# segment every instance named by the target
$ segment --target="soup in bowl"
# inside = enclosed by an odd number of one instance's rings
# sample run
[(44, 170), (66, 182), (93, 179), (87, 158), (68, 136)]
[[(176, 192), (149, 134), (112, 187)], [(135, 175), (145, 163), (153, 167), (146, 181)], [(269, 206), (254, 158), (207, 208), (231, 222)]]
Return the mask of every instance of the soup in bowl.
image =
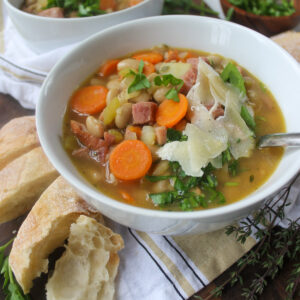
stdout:
[[(283, 155), (283, 149), (256, 149), (256, 139), (263, 134), (285, 131), (285, 118), (288, 131), (297, 131), (296, 101), (286, 102), (286, 95), (290, 100), (300, 91), (296, 83), (299, 78), (299, 66), (286, 52), (261, 35), (237, 25), (208, 18), (171, 16), (147, 19), (115, 27), (97, 35), (82, 44), (53, 69), (43, 87), (37, 110), (37, 126), (42, 145), (50, 160), (58, 170), (78, 191), (89, 202), (115, 221), (140, 230), (163, 234), (178, 234), (202, 232), (218, 229), (249, 213), (260, 205), (264, 198), (273, 194), (293, 177), (300, 167), (296, 152), (287, 152)], [(281, 78), (275, 75), (275, 70), (281, 70)], [(120, 36), (127, 43), (118, 43)], [(270, 54), (266, 58), (262, 51), (266, 51)], [(177, 35), (169, 34), (175, 30)]]

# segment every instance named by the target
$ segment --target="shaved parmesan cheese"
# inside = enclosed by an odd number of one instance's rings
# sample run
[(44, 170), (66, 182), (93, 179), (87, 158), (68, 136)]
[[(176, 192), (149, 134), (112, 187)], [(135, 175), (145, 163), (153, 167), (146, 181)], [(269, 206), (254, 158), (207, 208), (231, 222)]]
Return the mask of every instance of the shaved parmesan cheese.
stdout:
[(191, 124), (187, 124), (185, 131), (183, 133), (188, 136), (188, 140), (183, 142), (174, 142), (168, 143), (158, 150), (157, 153), (161, 159), (166, 160), (179, 162), (179, 163), (186, 174), (192, 176), (199, 177), (203, 175), (202, 168), (206, 167), (209, 162), (213, 159), (220, 155), (227, 147), (226, 143), (222, 137), (213, 135), (212, 133), (204, 130), (195, 125)]

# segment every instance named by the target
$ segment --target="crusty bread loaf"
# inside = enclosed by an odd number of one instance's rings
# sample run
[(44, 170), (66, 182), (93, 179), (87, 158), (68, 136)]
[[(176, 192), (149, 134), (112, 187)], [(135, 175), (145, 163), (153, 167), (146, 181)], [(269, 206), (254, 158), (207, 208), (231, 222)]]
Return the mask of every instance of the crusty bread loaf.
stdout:
[(38, 146), (39, 142), (36, 130), (35, 123), (35, 116), (26, 116), (22, 117), (13, 119), (1, 128), (0, 133), (0, 170), (6, 165), (16, 158)]
[(50, 278), (46, 287), (47, 291), (47, 300), (87, 300), (108, 300), (113, 299), (114, 293), (114, 280), (116, 276), (119, 263), (118, 251), (123, 248), (123, 241), (120, 235), (114, 233), (108, 228), (88, 217), (84, 216), (80, 216), (76, 223), (72, 224), (69, 238), (65, 253), (56, 263), (55, 269), (52, 277)]
[(14, 160), (3, 168), (0, 172), (0, 224), (7, 221), (11, 220), (24, 214), (30, 210), (40, 195), (51, 183), (58, 175), (58, 173), (50, 163), (40, 147), (38, 147)]
[(288, 31), (289, 32), (282, 33), (276, 36), (272, 37), (272, 40), (279, 44), (281, 46), (285, 49), (299, 62), (300, 62), (300, 32)]
[(10, 264), (17, 280), (25, 293), (28, 293), (32, 285), (33, 278), (40, 276), (41, 272), (48, 272), (48, 256), (58, 247), (63, 246), (65, 240), (69, 234), (71, 224), (75, 222), (80, 215), (83, 214), (97, 218), (98, 221), (103, 221), (101, 214), (88, 205), (81, 199), (70, 185), (60, 176), (51, 184), (36, 203), (20, 228), (13, 245), (9, 259)]

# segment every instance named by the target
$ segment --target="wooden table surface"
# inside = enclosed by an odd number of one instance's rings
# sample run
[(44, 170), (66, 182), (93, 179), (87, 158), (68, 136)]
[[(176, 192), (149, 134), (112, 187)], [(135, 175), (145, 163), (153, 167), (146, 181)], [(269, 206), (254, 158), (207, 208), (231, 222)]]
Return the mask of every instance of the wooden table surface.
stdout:
[[(276, 280), (270, 281), (264, 292), (258, 299), (263, 300), (285, 300), (285, 295), (284, 291), (287, 278), (291, 268), (292, 262), (287, 261), (283, 268), (275, 279)], [(33, 110), (29, 110), (22, 108), (11, 96), (0, 94), (0, 128), (11, 119), (19, 116), (35, 114)], [(13, 237), (13, 232), (18, 229), (25, 217), (21, 217), (13, 221), (0, 225), (0, 246)], [(233, 266), (224, 273), (207, 287), (196, 295), (196, 297), (191, 297), (191, 300), (199, 299), (197, 296), (204, 298), (209, 295), (209, 292), (222, 283), (230, 276), (230, 272), (236, 267)], [(35, 280), (34, 287), (31, 292), (32, 300), (45, 300), (45, 295), (44, 290), (47, 277), (48, 276), (44, 275), (39, 279)], [(237, 300), (242, 299), (241, 295), (242, 287), (238, 284), (233, 287), (227, 287), (223, 293), (222, 297), (212, 299), (233, 300)], [(256, 267), (249, 267), (244, 270), (242, 274), (246, 280), (246, 283), (252, 279), (254, 274), (257, 271)], [(4, 295), (0, 292), (0, 300), (4, 299)], [(300, 295), (298, 291), (298, 295), (294, 299), (300, 299)], [(165, 300), (171, 300), (170, 298)]]

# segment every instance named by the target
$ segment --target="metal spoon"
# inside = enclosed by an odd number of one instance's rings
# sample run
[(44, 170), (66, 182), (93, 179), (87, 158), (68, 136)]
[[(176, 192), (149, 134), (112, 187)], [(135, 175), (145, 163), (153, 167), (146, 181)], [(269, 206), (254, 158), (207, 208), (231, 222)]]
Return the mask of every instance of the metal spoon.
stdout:
[(300, 145), (300, 133), (278, 133), (274, 134), (271, 134), (263, 136), (259, 139), (258, 144), (258, 148), (270, 147), (285, 146), (289, 146), (299, 147)]

